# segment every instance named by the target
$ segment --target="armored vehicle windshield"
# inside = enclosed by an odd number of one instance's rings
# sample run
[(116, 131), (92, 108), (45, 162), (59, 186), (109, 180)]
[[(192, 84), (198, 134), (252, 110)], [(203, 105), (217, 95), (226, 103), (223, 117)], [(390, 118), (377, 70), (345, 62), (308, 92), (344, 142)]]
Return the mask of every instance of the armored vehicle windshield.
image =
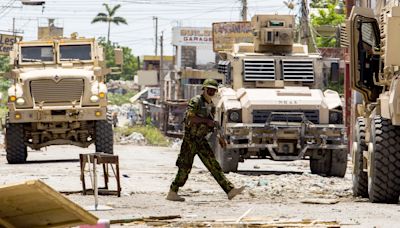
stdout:
[(60, 60), (63, 61), (83, 60), (92, 60), (91, 51), (91, 45), (89, 44), (84, 44), (82, 45), (60, 45)]
[(52, 62), (54, 61), (54, 57), (53, 46), (24, 46), (26, 47), (21, 47), (21, 49), (22, 59), (21, 57), (22, 62), (41, 62), (43, 61)]

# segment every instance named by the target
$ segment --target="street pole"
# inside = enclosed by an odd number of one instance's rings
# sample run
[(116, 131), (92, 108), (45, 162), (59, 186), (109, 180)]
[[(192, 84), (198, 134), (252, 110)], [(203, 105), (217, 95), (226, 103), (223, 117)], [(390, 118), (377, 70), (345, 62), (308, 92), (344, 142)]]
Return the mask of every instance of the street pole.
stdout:
[(301, 44), (309, 46), (308, 47), (308, 49), (309, 53), (313, 53), (316, 51), (315, 47), (316, 47), (310, 30), (308, 17), (309, 13), (307, 4), (307, 0), (302, 0), (301, 3), (301, 9), (300, 28), (300, 36), (299, 34), (300, 42)]
[(157, 56), (158, 52), (157, 47), (158, 49), (158, 17), (153, 16), (153, 20), (155, 21), (155, 56)]
[(160, 64), (159, 68), (160, 80), (160, 103), (161, 109), (160, 124), (160, 128), (164, 133), (165, 127), (165, 119), (164, 114), (165, 116), (164, 103), (164, 95), (165, 97), (164, 90), (164, 72), (163, 50), (163, 32), (164, 34), (163, 30), (160, 37)]
[(12, 31), (14, 38), (16, 34), (15, 29), (15, 18), (13, 17)]
[(248, 10), (247, 4), (247, 0), (242, 0), (242, 10), (241, 14), (242, 18), (242, 21), (247, 21), (247, 8)]

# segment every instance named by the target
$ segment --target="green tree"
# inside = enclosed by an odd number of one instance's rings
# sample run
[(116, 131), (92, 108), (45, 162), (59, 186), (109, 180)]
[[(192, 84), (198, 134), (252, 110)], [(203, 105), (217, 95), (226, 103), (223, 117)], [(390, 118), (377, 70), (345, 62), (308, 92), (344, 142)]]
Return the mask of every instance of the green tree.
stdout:
[(325, 8), (329, 5), (327, 4), (336, 4), (336, 0), (311, 0), (310, 5), (311, 8)]
[(91, 23), (104, 22), (108, 23), (107, 43), (109, 43), (110, 39), (110, 31), (111, 23), (113, 23), (117, 25), (122, 24), (126, 24), (127, 26), (127, 22), (125, 18), (117, 16), (115, 16), (116, 12), (121, 6), (119, 3), (111, 8), (108, 4), (104, 3), (103, 2), (103, 6), (105, 6), (107, 12), (105, 13), (101, 12), (96, 15), (93, 19)]
[(115, 61), (114, 48), (122, 48), (123, 52), (123, 64), (121, 74), (114, 75), (110, 75), (106, 78), (109, 80), (109, 79), (118, 80), (118, 79), (125, 80), (133, 80), (133, 77), (136, 73), (138, 69), (138, 65), (137, 58), (132, 54), (132, 50), (130, 48), (126, 47), (122, 47), (117, 44), (112, 44), (108, 42), (106, 42), (104, 38), (100, 37), (98, 40), (99, 44), (103, 46), (105, 51), (105, 53), (106, 63), (107, 67), (116, 67)]
[[(318, 15), (311, 14), (311, 22), (314, 28), (315, 27), (321, 26), (325, 25), (328, 25), (337, 27), (345, 21), (345, 16), (346, 15), (337, 13), (335, 8), (337, 5), (337, 3), (333, 4), (328, 3), (327, 8), (318, 10)], [(321, 36), (316, 38), (317, 46), (320, 47), (335, 47), (337, 43), (336, 36), (331, 36), (327, 37)]]
[[(3, 76), (4, 74), (4, 73), (9, 71), (10, 70), (9, 61), (9, 57), (7, 56), (0, 56), (0, 71)], [(7, 90), (11, 83), (10, 80), (7, 79), (3, 77), (1, 77), (0, 80), (0, 92), (5, 93), (6, 93)]]

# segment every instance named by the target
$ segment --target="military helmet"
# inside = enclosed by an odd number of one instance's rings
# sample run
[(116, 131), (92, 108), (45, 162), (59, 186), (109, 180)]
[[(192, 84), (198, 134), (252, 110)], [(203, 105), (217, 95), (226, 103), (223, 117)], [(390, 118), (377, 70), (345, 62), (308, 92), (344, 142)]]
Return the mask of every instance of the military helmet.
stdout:
[(203, 87), (203, 89), (206, 88), (210, 88), (218, 90), (218, 82), (216, 80), (212, 79), (206, 79), (203, 83), (202, 89)]

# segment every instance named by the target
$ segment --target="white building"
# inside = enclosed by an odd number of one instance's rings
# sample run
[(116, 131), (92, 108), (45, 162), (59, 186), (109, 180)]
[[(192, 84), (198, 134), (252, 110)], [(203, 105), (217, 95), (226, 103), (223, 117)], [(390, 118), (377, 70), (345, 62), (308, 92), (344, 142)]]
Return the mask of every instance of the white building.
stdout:
[(212, 47), (212, 31), (211, 27), (174, 27), (172, 30), (173, 35), (172, 38), (172, 44), (174, 47), (175, 57), (175, 64), (178, 68), (185, 67), (198, 68), (199, 65), (205, 65), (211, 63), (215, 63), (215, 54)]

